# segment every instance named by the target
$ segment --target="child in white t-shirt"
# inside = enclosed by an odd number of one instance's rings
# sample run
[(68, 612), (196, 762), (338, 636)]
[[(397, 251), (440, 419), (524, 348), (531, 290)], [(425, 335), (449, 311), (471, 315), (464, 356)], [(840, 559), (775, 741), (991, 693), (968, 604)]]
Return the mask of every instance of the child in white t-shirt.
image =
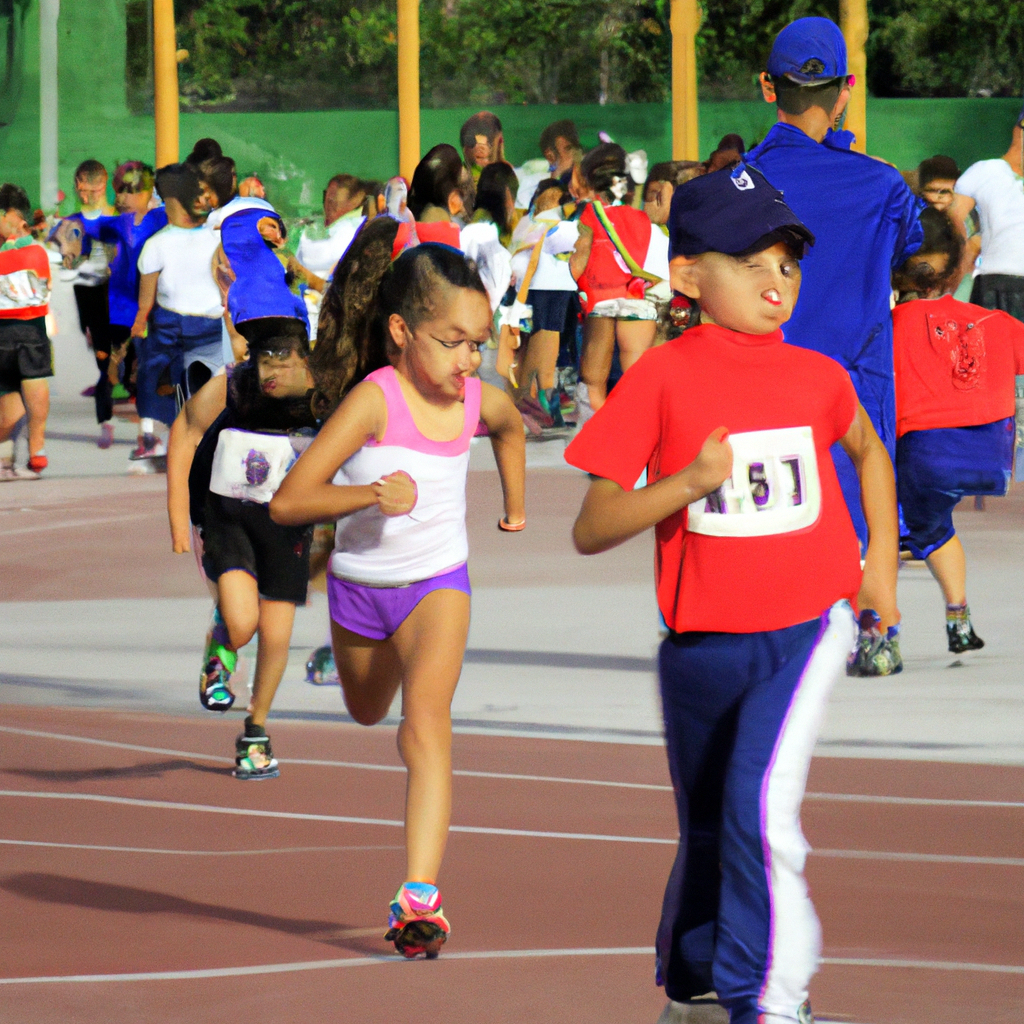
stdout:
[(221, 324), (224, 308), (211, 268), (220, 237), (205, 224), (200, 208), (200, 180), (190, 165), (178, 164), (159, 169), (155, 185), (167, 207), (168, 224), (145, 243), (138, 261), (140, 274), (139, 309), (131, 332), (138, 349), (137, 406), (142, 422), (143, 441), (132, 458), (144, 458), (163, 453), (154, 432), (154, 421), (172, 423), (177, 411), (176, 395), (185, 400), (224, 367)]

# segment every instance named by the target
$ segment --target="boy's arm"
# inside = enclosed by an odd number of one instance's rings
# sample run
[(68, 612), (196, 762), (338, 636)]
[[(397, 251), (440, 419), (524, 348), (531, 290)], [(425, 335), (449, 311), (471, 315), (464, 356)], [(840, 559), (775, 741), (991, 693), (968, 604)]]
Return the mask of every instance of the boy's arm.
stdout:
[(525, 441), (522, 418), (509, 397), (497, 388), (484, 381), (481, 391), (481, 418), (488, 430), (501, 482), (504, 498), (505, 522), (513, 526), (525, 524)]
[(578, 280), (584, 271), (589, 261), (594, 237), (592, 229), (585, 225), (580, 223), (578, 237), (573, 252), (569, 259), (569, 269), (574, 280)]
[(131, 330), (131, 337), (142, 337), (146, 332), (148, 318), (155, 303), (157, 290), (157, 280), (159, 276), (159, 271), (141, 275), (139, 288), (138, 311), (136, 318)]
[(195, 452), (205, 432), (226, 406), (227, 375), (222, 374), (213, 378), (187, 401), (173, 423), (169, 435), (167, 449), (167, 503), (174, 554), (190, 552), (190, 521), (189, 476)]
[(883, 629), (896, 624), (901, 620), (896, 601), (897, 572), (899, 561), (899, 534), (895, 480), (892, 463), (863, 406), (858, 404), (854, 422), (840, 443), (853, 462), (859, 476), (862, 507), (867, 525), (869, 537), (858, 604), (861, 609), (873, 609), (880, 616)]
[(611, 480), (593, 477), (582, 507), (573, 529), (573, 540), (578, 551), (585, 555), (606, 551), (650, 528), (695, 501), (717, 489), (731, 475), (733, 455), (725, 427), (719, 427), (708, 436), (695, 460), (678, 472), (640, 489), (628, 491)]

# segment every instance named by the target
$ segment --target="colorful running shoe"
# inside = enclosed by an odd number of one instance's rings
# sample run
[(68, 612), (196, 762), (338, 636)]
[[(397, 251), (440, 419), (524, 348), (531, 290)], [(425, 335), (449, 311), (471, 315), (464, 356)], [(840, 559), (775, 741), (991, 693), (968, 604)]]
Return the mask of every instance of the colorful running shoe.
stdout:
[(316, 649), (310, 656), (306, 663), (306, 681), (314, 685), (339, 685), (340, 681), (334, 660), (332, 649), (330, 645), (325, 645)]
[(27, 465), (28, 470), (34, 473), (39, 474), (48, 467), (48, 458), (44, 452), (40, 452), (29, 457)]
[(206, 640), (202, 671), (199, 683), (199, 696), (201, 704), (206, 710), (225, 712), (233, 706), (235, 696), (229, 685), (229, 681), (237, 666), (237, 652), (231, 648), (228, 632), (220, 613), (219, 608), (215, 606)]
[(406, 882), (401, 886), (390, 904), (388, 930), (384, 936), (385, 940), (393, 942), (396, 948), (405, 958), (412, 959), (423, 953), (427, 959), (436, 959), (442, 945), (446, 942), (451, 929), (449, 923), (443, 914), (441, 894), (435, 885), (422, 882)]
[(894, 625), (883, 632), (880, 625), (880, 617), (872, 609), (865, 609), (860, 614), (857, 645), (850, 657), (847, 666), (847, 675), (859, 677), (876, 677), (893, 675), (902, 671), (903, 666), (899, 643), (899, 625)]
[(234, 777), (241, 780), (254, 780), (276, 778), (280, 774), (277, 760), (273, 757), (270, 740), (263, 726), (255, 725), (250, 716), (246, 716), (243, 733), (236, 738), (236, 766), (233, 772)]
[(155, 458), (166, 456), (167, 452), (164, 442), (152, 434), (146, 434), (141, 438), (136, 447), (129, 455), (129, 459), (133, 461)]
[(951, 615), (947, 612), (946, 627), (949, 653), (958, 655), (982, 649), (985, 645), (983, 640), (974, 632), (970, 617), (969, 610), (965, 604), (962, 614)]

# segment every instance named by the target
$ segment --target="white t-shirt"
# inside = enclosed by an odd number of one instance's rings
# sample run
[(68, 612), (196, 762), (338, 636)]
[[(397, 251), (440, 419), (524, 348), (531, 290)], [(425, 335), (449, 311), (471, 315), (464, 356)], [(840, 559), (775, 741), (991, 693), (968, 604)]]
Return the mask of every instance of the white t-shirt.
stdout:
[(237, 212), (249, 209), (258, 209), (267, 211), (268, 215), (274, 215), (276, 212), (273, 206), (267, 200), (256, 197), (242, 197), (236, 195), (224, 205), (212, 211), (206, 222), (206, 226), (214, 230), (219, 230), (225, 218)]
[[(577, 286), (570, 273), (568, 261), (553, 254), (547, 245), (542, 250), (536, 270), (529, 286), (531, 290), (576, 292)], [(528, 233), (537, 226), (546, 224), (549, 229), (560, 224), (562, 234), (569, 237), (571, 241), (561, 243), (558, 248), (563, 252), (567, 245), (570, 252), (578, 235), (578, 222), (562, 221), (560, 207), (534, 215), (532, 225), (524, 220), (520, 222)], [(514, 282), (518, 289), (521, 285), (529, 264), (532, 253), (532, 245), (518, 250), (512, 261)], [(513, 244), (523, 243), (513, 235)]]
[(956, 183), (955, 191), (975, 200), (980, 220), (982, 243), (979, 274), (1000, 274), (1024, 277), (1024, 179), (1018, 177), (1004, 158), (977, 161), (965, 171)]
[(325, 229), (321, 226), (308, 228), (303, 232), (296, 250), (296, 258), (301, 265), (321, 278), (328, 279), (332, 276), (335, 267), (346, 251), (365, 219), (358, 209), (341, 216)]
[(159, 272), (156, 302), (163, 308), (185, 315), (220, 317), (224, 312), (219, 290), (213, 278), (211, 267), (213, 256), (220, 243), (220, 236), (206, 225), (189, 229), (168, 224), (145, 242), (138, 260), (140, 274)]

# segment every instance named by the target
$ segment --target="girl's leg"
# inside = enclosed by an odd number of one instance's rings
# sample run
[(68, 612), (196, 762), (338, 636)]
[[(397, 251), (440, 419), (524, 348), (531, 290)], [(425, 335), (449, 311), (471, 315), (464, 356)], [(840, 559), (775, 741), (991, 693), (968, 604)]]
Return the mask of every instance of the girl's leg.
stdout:
[(402, 668), (403, 686), (403, 716), (398, 735), (399, 750), (408, 771), (406, 812), (407, 881), (436, 882), (446, 844), (451, 810), (451, 702), (461, 671), (469, 625), (470, 595), (456, 590), (436, 590), (425, 596), (392, 638)]
[(580, 377), (587, 388), (590, 405), (595, 412), (604, 404), (607, 396), (607, 381), (611, 371), (615, 340), (615, 320), (606, 317), (588, 316), (584, 322), (583, 335), (583, 347), (580, 363)]
[(292, 602), (259, 600), (258, 647), (252, 699), (250, 706), (250, 717), (253, 725), (264, 726), (275, 695), (286, 668), (295, 613), (295, 606)]
[(363, 637), (331, 620), (331, 634), (333, 653), (346, 708), (358, 724), (375, 725), (387, 715), (402, 679), (402, 670), (392, 639), (379, 640)]
[(222, 574), (217, 580), (218, 608), (227, 630), (229, 645), (236, 652), (246, 645), (255, 634), (260, 623), (260, 602), (257, 583), (253, 576), (242, 570), (231, 570)]
[(940, 586), (948, 606), (966, 605), (966, 564), (964, 550), (958, 536), (954, 535), (951, 539), (927, 557), (926, 562), (933, 576)]
[(619, 347), (620, 361), (624, 373), (654, 344), (658, 322), (642, 320), (630, 321), (621, 320), (615, 322), (615, 335)]
[(524, 382), (530, 382), (536, 374), (538, 389), (549, 390), (555, 386), (556, 365), (559, 351), (560, 335), (557, 331), (537, 330), (530, 336), (520, 378)]

